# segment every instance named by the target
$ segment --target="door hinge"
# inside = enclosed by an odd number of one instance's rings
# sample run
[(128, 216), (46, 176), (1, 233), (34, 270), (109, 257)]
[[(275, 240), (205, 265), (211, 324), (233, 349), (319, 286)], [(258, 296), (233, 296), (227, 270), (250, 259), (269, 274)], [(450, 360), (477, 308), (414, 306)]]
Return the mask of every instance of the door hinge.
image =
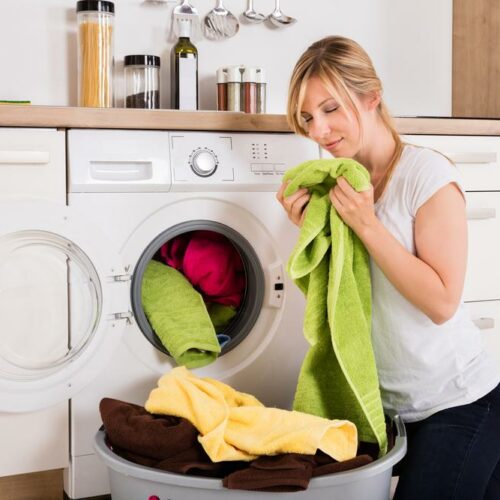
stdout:
[(126, 320), (129, 325), (132, 321), (133, 315), (131, 311), (127, 311), (127, 312), (114, 313), (109, 315), (108, 318), (109, 321), (122, 320), (122, 319)]
[(116, 282), (125, 282), (130, 281), (132, 277), (131, 274), (122, 274), (120, 275), (116, 275), (112, 276), (112, 280)]

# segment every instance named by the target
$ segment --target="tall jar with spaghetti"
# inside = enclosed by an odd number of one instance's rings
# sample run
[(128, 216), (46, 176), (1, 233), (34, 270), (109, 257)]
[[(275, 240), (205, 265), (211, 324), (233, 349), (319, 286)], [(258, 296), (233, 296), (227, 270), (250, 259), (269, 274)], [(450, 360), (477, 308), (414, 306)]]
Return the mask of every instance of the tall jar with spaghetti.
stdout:
[(79, 0), (77, 4), (78, 42), (78, 106), (93, 107), (113, 107), (113, 85), (114, 9), (114, 3), (110, 1), (98, 0)]

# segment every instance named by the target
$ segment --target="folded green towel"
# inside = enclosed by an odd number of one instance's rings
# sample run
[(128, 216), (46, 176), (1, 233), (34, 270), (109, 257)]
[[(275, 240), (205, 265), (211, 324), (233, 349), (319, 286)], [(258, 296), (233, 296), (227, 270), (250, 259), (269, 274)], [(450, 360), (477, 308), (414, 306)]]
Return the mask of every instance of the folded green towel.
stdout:
[(145, 269), (142, 285), (142, 302), (145, 313), (154, 331), (160, 340), (175, 360), (177, 364), (192, 368), (204, 366), (214, 361), (221, 350), (213, 325), (202, 297), (193, 287), (183, 274), (175, 269), (156, 261), (150, 261)]
[(304, 293), (307, 299), (304, 322), (304, 335), (311, 346), (302, 365), (295, 396), (294, 409), (327, 418), (347, 419), (356, 423), (360, 440), (378, 443), (382, 454), (387, 450), (387, 439), (385, 423), (374, 356), (371, 341), (371, 285), (368, 254), (362, 243), (353, 231), (339, 217), (329, 198), (329, 191), (336, 183), (337, 177), (342, 176), (358, 191), (369, 187), (370, 175), (364, 167), (352, 159), (339, 158), (327, 160), (315, 160), (304, 163), (286, 172), (283, 180), (290, 182), (284, 193), (287, 197), (302, 187), (308, 188), (311, 196), (297, 243), (288, 261), (287, 272)]

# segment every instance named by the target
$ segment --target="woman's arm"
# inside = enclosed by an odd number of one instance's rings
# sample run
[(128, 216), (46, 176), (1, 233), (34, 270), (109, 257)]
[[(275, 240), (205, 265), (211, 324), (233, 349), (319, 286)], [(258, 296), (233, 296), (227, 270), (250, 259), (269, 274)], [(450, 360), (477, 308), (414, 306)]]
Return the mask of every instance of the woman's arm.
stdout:
[(467, 225), (464, 199), (456, 184), (449, 184), (441, 188), (417, 210), (414, 231), (416, 250), (416, 256), (407, 251), (401, 244), (383, 225), (375, 215), (373, 201), (373, 189), (358, 193), (353, 189), (345, 179), (340, 178), (335, 188), (331, 190), (330, 197), (333, 204), (342, 218), (359, 236), (373, 259), (388, 279), (403, 296), (423, 312), (436, 324), (443, 323), (452, 317), (460, 302), (465, 278), (467, 255)]

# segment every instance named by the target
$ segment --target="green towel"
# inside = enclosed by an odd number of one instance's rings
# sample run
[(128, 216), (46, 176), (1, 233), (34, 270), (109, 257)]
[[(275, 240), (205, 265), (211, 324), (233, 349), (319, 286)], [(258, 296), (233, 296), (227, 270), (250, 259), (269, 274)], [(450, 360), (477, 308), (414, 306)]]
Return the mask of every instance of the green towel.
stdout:
[(294, 409), (332, 419), (349, 419), (357, 425), (360, 440), (379, 444), (381, 455), (387, 450), (387, 436), (375, 362), (371, 341), (371, 285), (368, 255), (364, 246), (357, 236), (341, 219), (329, 199), (329, 190), (335, 185), (337, 177), (342, 176), (358, 191), (365, 189), (369, 186), (370, 178), (368, 171), (353, 159), (339, 158), (306, 162), (286, 172), (283, 180), (290, 182), (283, 195), (289, 196), (302, 187), (308, 188), (311, 196), (297, 243), (288, 261), (287, 272), (307, 297), (304, 324), (304, 334), (311, 347), (307, 353), (301, 369), (295, 396)]
[(221, 350), (213, 325), (202, 297), (193, 287), (183, 274), (175, 269), (156, 261), (150, 261), (145, 269), (142, 285), (142, 302), (145, 313), (154, 331), (162, 343), (173, 357), (177, 364), (192, 368), (204, 366), (214, 361)]
[(207, 305), (207, 310), (213, 325), (215, 329), (216, 333), (222, 333), (225, 329), (236, 315), (237, 311), (235, 307), (213, 302)]

